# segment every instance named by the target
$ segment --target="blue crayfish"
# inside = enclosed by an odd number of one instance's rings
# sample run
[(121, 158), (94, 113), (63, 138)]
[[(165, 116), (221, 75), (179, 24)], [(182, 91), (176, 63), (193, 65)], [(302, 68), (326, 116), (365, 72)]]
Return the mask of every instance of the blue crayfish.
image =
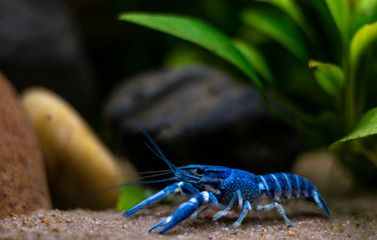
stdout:
[[(167, 159), (154, 141), (146, 132), (142, 130), (143, 133), (156, 150), (159, 157), (166, 162), (174, 176), (172, 178), (154, 181), (149, 182), (174, 181), (178, 181), (151, 196), (124, 213), (125, 218), (145, 208), (155, 205), (164, 200), (168, 197), (178, 192), (191, 197), (191, 199), (180, 206), (178, 210), (151, 228), (149, 232), (159, 227), (165, 226), (159, 233), (163, 234), (192, 215), (193, 218), (214, 207), (219, 207), (223, 209), (213, 216), (213, 220), (216, 220), (228, 213), (236, 200), (238, 199), (238, 204), (242, 211), (237, 221), (234, 222), (233, 226), (238, 227), (241, 223), (248, 212), (253, 209), (258, 211), (276, 208), (279, 213), (284, 219), (287, 226), (292, 226), (291, 222), (286, 216), (282, 207), (278, 202), (284, 200), (295, 198), (303, 198), (311, 202), (318, 208), (322, 208), (327, 215), (330, 216), (330, 212), (325, 202), (312, 183), (300, 176), (290, 173), (280, 173), (261, 175), (256, 175), (246, 171), (219, 166), (203, 165), (190, 165), (182, 167), (177, 167)], [(258, 205), (264, 195), (274, 202), (266, 205)], [(226, 208), (223, 204), (228, 204)], [(201, 206), (201, 210), (197, 211)]]

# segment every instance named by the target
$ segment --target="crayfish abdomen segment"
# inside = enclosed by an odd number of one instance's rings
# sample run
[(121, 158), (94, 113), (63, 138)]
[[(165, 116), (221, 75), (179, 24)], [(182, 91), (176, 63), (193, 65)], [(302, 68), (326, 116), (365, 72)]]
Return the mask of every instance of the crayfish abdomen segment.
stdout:
[(312, 183), (300, 176), (290, 173), (276, 173), (272, 174), (260, 175), (259, 178), (264, 187), (263, 191), (269, 199), (277, 201), (282, 200), (287, 200), (293, 198), (307, 198), (313, 196), (313, 192), (315, 188)]

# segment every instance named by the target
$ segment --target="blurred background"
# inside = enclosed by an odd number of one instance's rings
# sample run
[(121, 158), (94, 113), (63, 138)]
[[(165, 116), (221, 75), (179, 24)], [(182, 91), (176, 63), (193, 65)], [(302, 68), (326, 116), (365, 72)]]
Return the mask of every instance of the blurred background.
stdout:
[[(140, 139), (135, 142), (131, 136), (137, 137), (131, 127), (125, 127), (121, 123), (124, 118), (132, 117), (139, 121), (160, 143), (163, 149), (174, 143), (170, 151), (176, 152), (167, 155), (184, 163), (190, 162), (225, 165), (231, 160), (242, 158), (247, 162), (233, 165), (259, 173), (264, 172), (288, 170), (297, 153), (305, 146), (301, 134), (279, 120), (272, 118), (265, 109), (261, 100), (249, 81), (239, 70), (205, 50), (195, 45), (152, 30), (117, 20), (120, 13), (137, 11), (181, 14), (202, 19), (229, 36), (243, 39), (250, 42), (263, 52), (269, 66), (273, 66), (272, 78), (278, 78), (278, 88), (315, 115), (328, 102), (303, 61), (289, 53), (286, 49), (256, 29), (245, 24), (242, 15), (244, 9), (265, 8), (284, 16), (281, 11), (262, 2), (250, 1), (201, 0), (187, 2), (165, 1), (161, 2), (109, 0), (73, 1), (16, 0), (2, 2), (0, 8), (0, 68), (19, 91), (34, 85), (44, 86), (54, 91), (70, 102), (108, 143), (119, 151), (119, 141), (137, 145), (141, 148), (130, 147), (129, 152), (148, 152)], [(323, 38), (321, 42), (333, 41), (321, 25), (321, 21), (310, 3), (300, 2), (305, 15), (310, 19), (312, 30)], [(327, 44), (316, 44), (316, 49), (305, 49), (318, 59), (335, 60), (338, 50)], [(220, 82), (211, 80), (202, 86), (197, 84), (187, 88), (185, 79), (220, 79)], [(130, 89), (126, 83), (136, 79), (140, 86), (133, 92), (119, 91), (119, 88)], [(169, 74), (169, 69), (186, 68), (199, 63), (201, 67), (190, 70)], [(175, 102), (176, 106), (164, 105), (164, 101), (155, 95), (168, 96), (170, 102)], [(145, 99), (137, 100), (136, 94), (146, 95), (151, 104), (145, 108)], [(204, 107), (194, 105), (192, 98), (200, 105), (207, 101), (217, 102)], [(211, 87), (220, 93), (218, 99), (213, 92), (200, 92)], [(177, 112), (182, 116), (189, 111), (191, 116), (185, 118), (172, 115)], [(186, 98), (179, 91), (189, 92), (192, 88), (192, 94)], [(129, 101), (132, 95), (132, 107), (119, 104)], [(179, 87), (172, 90), (171, 82), (178, 82)], [(327, 29), (336, 28), (330, 20)], [(234, 88), (231, 97), (225, 90)], [(140, 161), (136, 161), (136, 165), (147, 166)], [(154, 86), (150, 93), (145, 86)], [(147, 167), (156, 168), (152, 161)], [(250, 167), (250, 159), (256, 162)], [(150, 155), (140, 159), (151, 159)], [(196, 107), (187, 106), (189, 102)], [(325, 142), (334, 141), (332, 137)]]
[[(1, 26), (1, 38), (0, 67), (19, 90), (31, 85), (41, 85), (46, 86), (59, 93), (70, 102), (97, 127), (98, 115), (116, 84), (138, 73), (175, 66), (201, 63), (214, 67), (221, 67), (221, 71), (229, 73), (241, 80), (246, 79), (240, 72), (219, 58), (192, 44), (152, 30), (118, 20), (118, 15), (123, 12), (142, 11), (180, 14), (199, 18), (209, 23), (229, 36), (251, 40), (268, 53), (270, 65), (275, 65), (274, 75), (288, 79), (301, 72), (302, 77), (308, 78), (307, 69), (288, 68), (286, 64), (297, 65), (297, 60), (285, 51), (282, 47), (266, 38), (264, 35), (242, 23), (241, 16), (242, 9), (263, 5), (263, 3), (251, 1), (215, 1), (211, 0), (183, 2), (167, 1), (158, 3), (147, 1), (122, 1), (118, 0), (102, 1), (97, 0), (87, 1), (27, 1), (18, 0), (14, 1), (2, 1), (0, 10)], [(329, 51), (330, 46), (320, 46), (322, 51), (310, 50), (321, 58), (335, 59), (336, 49)], [(323, 98), (307, 98), (307, 93), (301, 94), (300, 100), (309, 101), (308, 107), (315, 109), (316, 105), (320, 104)], [(320, 23), (317, 15), (311, 17), (311, 22), (314, 27)], [(313, 95), (320, 94), (314, 83)], [(285, 88), (299, 88), (300, 81), (296, 84)], [(308, 9), (309, 18), (314, 14), (312, 9)], [(314, 31), (322, 32), (325, 30), (320, 27)], [(322, 38), (330, 39), (326, 34), (321, 34)], [(312, 84), (309, 80), (304, 84)], [(298, 96), (300, 91), (295, 91)], [(284, 60), (284, 66), (280, 64)]]

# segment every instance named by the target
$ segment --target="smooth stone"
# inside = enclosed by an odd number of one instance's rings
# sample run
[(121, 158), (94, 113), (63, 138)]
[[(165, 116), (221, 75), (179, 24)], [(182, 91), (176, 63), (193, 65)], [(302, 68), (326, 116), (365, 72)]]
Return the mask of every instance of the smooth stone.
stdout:
[(177, 165), (199, 164), (220, 165), (247, 170), (258, 174), (272, 172), (289, 171), (291, 166), (302, 146), (302, 136), (279, 120), (271, 116), (264, 106), (260, 95), (252, 86), (235, 81), (224, 74), (204, 66), (195, 66), (188, 68), (153, 72), (127, 79), (118, 86), (111, 95), (105, 110), (105, 114), (108, 126), (112, 130), (116, 146), (133, 161), (140, 171), (146, 170), (167, 169), (166, 164), (155, 156), (145, 145), (141, 136), (131, 122), (137, 122), (145, 128), (152, 136), (170, 161)]
[(22, 95), (22, 101), (31, 119), (41, 146), (45, 162), (48, 175), (49, 184), (53, 206), (61, 209), (76, 208), (78, 207), (96, 209), (115, 208), (121, 189), (119, 185), (129, 181), (134, 181), (136, 176), (134, 168), (130, 162), (125, 159), (121, 162), (112, 154), (82, 117), (69, 103), (53, 92), (43, 88), (34, 87), (26, 90)]

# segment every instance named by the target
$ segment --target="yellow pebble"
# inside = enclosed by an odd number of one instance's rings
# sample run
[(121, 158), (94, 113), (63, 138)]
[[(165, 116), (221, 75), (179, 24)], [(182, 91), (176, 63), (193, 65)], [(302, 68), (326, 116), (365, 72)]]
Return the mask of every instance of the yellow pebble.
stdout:
[[(126, 170), (114, 157), (99, 139), (88, 125), (76, 111), (64, 100), (49, 90), (41, 88), (32, 88), (23, 93), (22, 98), (23, 103), (31, 119), (41, 146), (48, 174), (50, 189), (53, 200), (62, 202), (55, 203), (55, 207), (64, 207), (68, 208), (81, 207), (87, 207), (97, 209), (115, 207), (120, 190), (120, 188), (104, 192), (94, 197), (88, 198), (93, 194), (110, 187), (118, 185), (127, 181), (132, 181), (135, 179), (126, 179), (118, 176), (126, 173), (135, 175), (136, 171), (128, 161)], [(65, 204), (65, 206), (58, 205), (57, 204)]]

